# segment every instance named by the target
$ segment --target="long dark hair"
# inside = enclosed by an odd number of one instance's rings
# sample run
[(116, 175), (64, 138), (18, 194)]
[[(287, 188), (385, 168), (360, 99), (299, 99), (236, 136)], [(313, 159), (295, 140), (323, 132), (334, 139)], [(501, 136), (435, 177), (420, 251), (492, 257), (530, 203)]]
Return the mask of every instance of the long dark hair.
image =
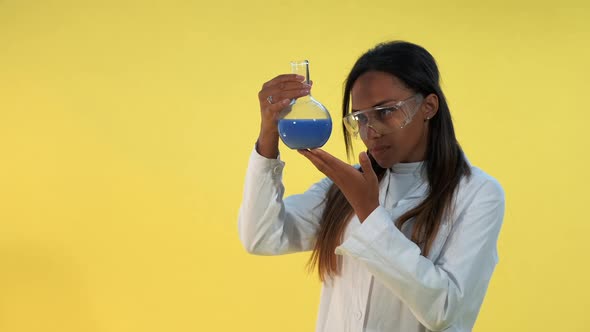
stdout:
[[(454, 194), (463, 176), (468, 176), (472, 173), (456, 138), (449, 108), (441, 88), (438, 68), (435, 60), (429, 52), (420, 46), (405, 41), (394, 41), (380, 44), (363, 54), (356, 62), (346, 80), (343, 99), (343, 116), (348, 115), (352, 88), (357, 79), (363, 74), (369, 71), (378, 71), (388, 73), (398, 78), (410, 89), (424, 96), (435, 94), (439, 101), (439, 109), (435, 116), (428, 121), (429, 128), (425, 164), (429, 187), (427, 197), (419, 204), (402, 215), (395, 223), (398, 228), (411, 219), (415, 219), (412, 232), (411, 240), (421, 248), (423, 256), (427, 256), (443, 219), (451, 211)], [(332, 185), (327, 194), (326, 203), (314, 249), (308, 265), (312, 271), (317, 266), (321, 280), (338, 275), (340, 268), (337, 257), (334, 253), (336, 247), (342, 242), (344, 231), (354, 211), (342, 193), (336, 185)], [(349, 158), (353, 157), (352, 139), (343, 126), (345, 144)], [(386, 170), (372, 160), (373, 168), (381, 182)]]

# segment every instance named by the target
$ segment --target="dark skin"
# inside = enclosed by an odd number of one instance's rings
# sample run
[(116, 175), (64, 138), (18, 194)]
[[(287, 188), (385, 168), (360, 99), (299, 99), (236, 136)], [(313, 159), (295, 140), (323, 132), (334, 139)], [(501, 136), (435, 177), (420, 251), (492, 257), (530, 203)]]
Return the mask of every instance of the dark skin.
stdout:
[[(277, 117), (280, 111), (288, 105), (291, 99), (302, 97), (310, 93), (311, 85), (304, 84), (305, 77), (292, 74), (285, 74), (278, 76), (263, 84), (262, 88), (258, 95), (259, 99), (261, 114), (261, 124), (257, 147), (258, 153), (266, 158), (273, 159), (277, 158), (279, 152), (278, 147), (279, 138)], [(271, 95), (274, 103), (270, 104), (267, 99)]]
[[(370, 128), (365, 136), (361, 136), (363, 142), (378, 164), (384, 168), (390, 168), (395, 164), (421, 161), (425, 159), (428, 133), (428, 120), (434, 116), (438, 110), (438, 98), (434, 93), (424, 97), (422, 104), (410, 103), (409, 107), (418, 108), (411, 122), (403, 128), (387, 134), (381, 134)], [(366, 152), (359, 153), (359, 161), (363, 171), (362, 173), (347, 163), (320, 149), (297, 150), (310, 161), (318, 170), (331, 179), (342, 192), (354, 210), (361, 223), (379, 206), (379, 183)], [(310, 86), (305, 85), (302, 78), (294, 75), (281, 75), (265, 84), (259, 94), (262, 116), (262, 122), (258, 145), (258, 153), (268, 158), (276, 158), (278, 154), (278, 140), (277, 115), (289, 102), (289, 98), (297, 98), (309, 93)], [(402, 101), (416, 94), (394, 76), (385, 72), (370, 71), (360, 76), (354, 84), (351, 92), (352, 110), (366, 109), (392, 101)], [(266, 98), (271, 94), (276, 104), (269, 104)]]

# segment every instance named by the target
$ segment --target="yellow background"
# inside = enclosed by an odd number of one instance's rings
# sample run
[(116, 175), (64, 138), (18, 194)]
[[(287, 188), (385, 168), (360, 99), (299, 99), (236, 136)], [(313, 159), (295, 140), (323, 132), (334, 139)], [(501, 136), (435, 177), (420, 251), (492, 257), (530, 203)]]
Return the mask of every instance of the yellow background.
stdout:
[[(459, 138), (471, 161), (498, 179), (506, 190), (507, 212), (499, 244), (501, 258), (474, 331), (588, 331), (590, 299), (588, 191), (589, 178), (588, 97), (590, 14), (588, 1), (422, 1), (177, 1), (50, 1), (0, 0), (0, 331), (87, 331), (91, 332), (182, 331), (312, 331), (315, 325), (320, 285), (316, 276), (304, 272), (307, 253), (276, 257), (247, 256), (237, 237), (237, 216), (246, 164), (259, 129), (257, 94), (263, 82), (290, 69), (289, 60), (309, 58), (315, 96), (329, 108), (338, 125), (343, 81), (357, 56), (378, 42), (396, 38), (423, 44), (437, 58)], [(287, 194), (301, 192), (322, 176), (297, 154), (282, 148)], [(345, 155), (339, 124), (325, 149), (344, 159)]]

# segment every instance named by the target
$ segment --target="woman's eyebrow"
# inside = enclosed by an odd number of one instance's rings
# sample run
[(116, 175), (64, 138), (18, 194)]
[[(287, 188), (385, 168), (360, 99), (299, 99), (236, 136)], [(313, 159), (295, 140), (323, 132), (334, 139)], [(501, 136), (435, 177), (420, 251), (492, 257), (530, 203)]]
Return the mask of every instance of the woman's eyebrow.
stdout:
[[(394, 101), (397, 101), (397, 99), (388, 99), (381, 101), (375, 104), (370, 108), (372, 108), (383, 105), (384, 104)], [(353, 109), (350, 111), (355, 112), (360, 111), (356, 109)]]

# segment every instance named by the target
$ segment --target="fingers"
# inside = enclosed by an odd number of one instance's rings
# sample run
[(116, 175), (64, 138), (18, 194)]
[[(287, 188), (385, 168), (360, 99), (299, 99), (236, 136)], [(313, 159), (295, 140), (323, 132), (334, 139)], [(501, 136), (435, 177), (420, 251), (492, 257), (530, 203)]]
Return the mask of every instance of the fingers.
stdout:
[(321, 149), (313, 149), (309, 150), (297, 150), (310, 160), (318, 170), (333, 180), (337, 184), (342, 184), (342, 181), (346, 181), (348, 172), (352, 171), (357, 172), (353, 167), (344, 162)]
[(271, 87), (264, 89), (259, 92), (259, 99), (261, 103), (264, 102), (268, 103), (267, 98), (270, 96), (272, 96), (273, 103), (280, 100), (285, 99), (294, 99), (302, 97), (309, 94), (312, 86), (300, 83), (296, 83), (296, 85), (284, 85), (284, 87), (278, 86)]
[(301, 82), (291, 81), (286, 81), (274, 85), (270, 85), (263, 87), (260, 91), (258, 95), (261, 107), (269, 103), (268, 100), (269, 96), (272, 96), (272, 103), (280, 101), (284, 99), (294, 99), (302, 97), (309, 94), (312, 86)]
[(351, 166), (335, 157), (329, 153), (323, 150), (318, 148), (319, 149), (315, 149), (311, 150), (311, 153), (315, 155), (321, 159), (332, 168), (340, 167), (344, 167), (347, 168)]
[(295, 74), (283, 74), (278, 76), (263, 84), (263, 89), (272, 86), (282, 83), (287, 82), (302, 82), (306, 79), (303, 76)]
[(261, 91), (265, 91), (274, 92), (277, 90), (291, 90), (302, 89), (311, 85), (305, 83), (305, 77), (295, 74), (284, 74), (278, 76), (263, 84)]
[(363, 171), (363, 175), (368, 182), (373, 184), (377, 184), (378, 183), (378, 179), (376, 174), (373, 169), (370, 159), (366, 152), (361, 152), (359, 156), (359, 161)]
[(263, 113), (270, 113), (273, 118), (282, 110), (290, 104), (291, 100), (292, 99), (283, 99), (277, 100), (273, 98), (273, 103), (271, 104), (267, 101), (265, 99), (263, 106)]
[(309, 94), (311, 86), (304, 83), (305, 77), (295, 74), (282, 74), (263, 84), (262, 88), (258, 93), (261, 115), (261, 130), (272, 132), (277, 132), (278, 116), (280, 112), (288, 107), (292, 100)]
[(321, 172), (325, 174), (326, 176), (331, 177), (332, 174), (328, 174), (330, 173), (330, 168), (327, 163), (318, 156), (312, 152), (314, 150), (301, 149), (297, 151), (303, 155), (312, 162), (317, 169)]
[(285, 91), (302, 89), (307, 88), (308, 88), (312, 85), (302, 82), (292, 81), (286, 81), (288, 82), (284, 82), (273, 85), (271, 85), (264, 87), (263, 85), (262, 91), (280, 91), (285, 90)]

